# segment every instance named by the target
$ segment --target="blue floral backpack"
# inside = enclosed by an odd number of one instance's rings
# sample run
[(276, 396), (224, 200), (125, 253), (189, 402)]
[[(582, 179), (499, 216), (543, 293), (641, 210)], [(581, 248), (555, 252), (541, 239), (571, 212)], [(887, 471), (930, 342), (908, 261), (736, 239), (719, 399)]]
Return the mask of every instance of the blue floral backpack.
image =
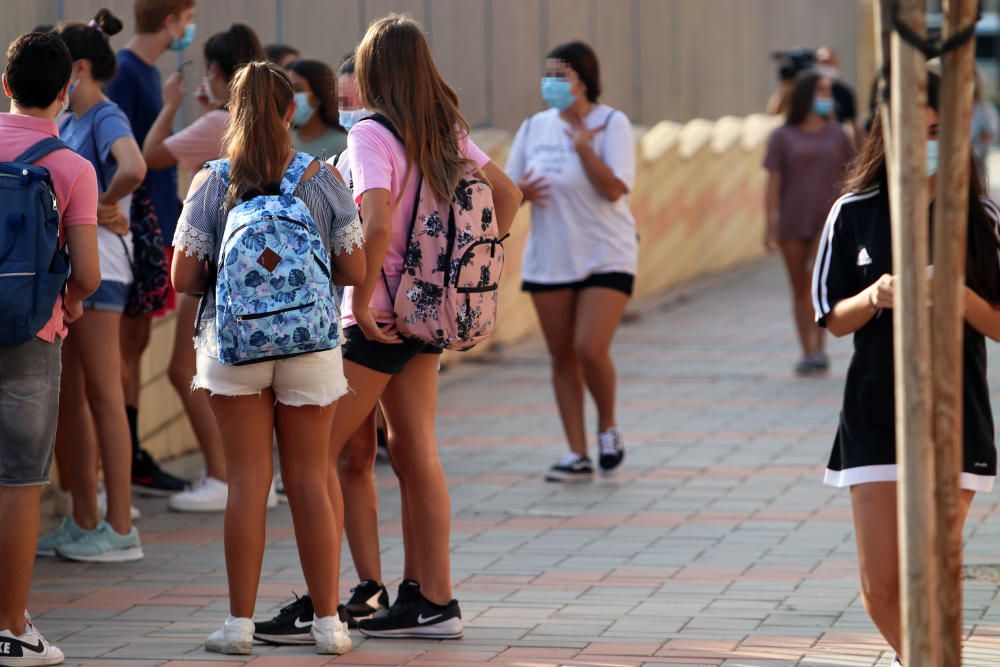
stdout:
[[(222, 364), (235, 365), (272, 360), (336, 348), (338, 341), (338, 321), (331, 280), (330, 261), (313, 216), (303, 201), (293, 195), (307, 168), (316, 158), (298, 151), (293, 158), (280, 184), (280, 193), (250, 193), (228, 213), (221, 241), (217, 270), (213, 274), (216, 299), (216, 320), (218, 359)], [(229, 160), (216, 160), (207, 164), (228, 186)]]

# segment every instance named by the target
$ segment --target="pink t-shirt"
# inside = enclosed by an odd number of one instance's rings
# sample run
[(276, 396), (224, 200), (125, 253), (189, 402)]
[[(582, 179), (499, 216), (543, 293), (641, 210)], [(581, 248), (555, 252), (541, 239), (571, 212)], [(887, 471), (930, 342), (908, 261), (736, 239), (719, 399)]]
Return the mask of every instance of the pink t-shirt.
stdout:
[[(72, 226), (97, 224), (98, 189), (95, 170), (90, 162), (71, 150), (57, 150), (35, 163), (50, 170), (60, 216), (60, 238), (65, 238), (65, 229)], [(0, 145), (0, 161), (11, 161), (37, 142), (48, 137), (58, 137), (58, 130), (54, 121), (17, 114), (0, 113), (0, 136), (4, 137)], [(54, 306), (52, 317), (37, 335), (42, 340), (53, 342), (57, 336), (64, 338), (68, 332), (63, 321), (61, 297)]]
[[(408, 242), (418, 181), (418, 169), (413, 169), (404, 183), (407, 173), (407, 161), (403, 146), (387, 128), (374, 121), (362, 121), (353, 126), (349, 133), (347, 153), (350, 165), (355, 201), (360, 204), (364, 192), (374, 189), (385, 189), (390, 191), (390, 201), (395, 204), (392, 213), (392, 236), (387, 254), (383, 263), (383, 270), (393, 295), (400, 284), (404, 255)], [(466, 135), (460, 142), (461, 153), (481, 168), (489, 163), (491, 159)], [(381, 312), (393, 312), (392, 298), (380, 278), (369, 306)], [(342, 313), (344, 327), (357, 324), (352, 312), (353, 287), (347, 287), (344, 293)]]
[(224, 135), (229, 128), (230, 112), (223, 110), (214, 110), (206, 113), (197, 119), (190, 125), (165, 139), (164, 145), (177, 160), (180, 166), (190, 171), (198, 171), (209, 161), (221, 158)]

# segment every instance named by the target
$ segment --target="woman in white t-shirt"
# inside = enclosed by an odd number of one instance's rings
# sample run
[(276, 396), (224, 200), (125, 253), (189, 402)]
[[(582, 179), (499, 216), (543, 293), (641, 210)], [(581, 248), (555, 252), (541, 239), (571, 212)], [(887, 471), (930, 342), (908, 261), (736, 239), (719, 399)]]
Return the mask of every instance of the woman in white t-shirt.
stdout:
[(597, 102), (601, 91), (598, 59), (592, 49), (584, 43), (574, 42), (554, 48), (547, 56), (540, 92), (550, 108), (527, 119), (516, 134), (506, 168), (532, 205), (532, 224), (522, 267), (523, 289), (532, 296), (552, 360), (554, 390), (570, 451), (545, 474), (548, 481), (591, 480), (594, 468), (587, 454), (583, 393), (585, 384), (598, 408), (599, 465), (606, 474), (617, 468), (624, 458), (624, 444), (615, 416), (616, 371), (610, 356), (610, 345), (632, 291), (637, 261), (637, 236), (627, 196), (635, 181), (635, 144), (630, 122), (624, 113)]

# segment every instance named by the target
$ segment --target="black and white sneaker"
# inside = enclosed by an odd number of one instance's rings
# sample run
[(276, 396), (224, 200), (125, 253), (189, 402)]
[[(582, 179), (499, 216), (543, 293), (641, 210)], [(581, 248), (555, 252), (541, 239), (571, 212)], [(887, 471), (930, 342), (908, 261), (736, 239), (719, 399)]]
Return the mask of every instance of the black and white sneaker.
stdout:
[(902, 667), (902, 662), (898, 655), (894, 655), (894, 658), (892, 663), (892, 667)]
[(348, 616), (347, 621), (350, 628), (357, 628), (360, 621), (383, 615), (389, 611), (389, 595), (385, 586), (373, 580), (365, 580), (358, 584), (355, 588), (351, 589), (352, 596), (346, 604), (341, 606)]
[(61, 664), (64, 660), (64, 654), (60, 649), (48, 643), (34, 627), (27, 612), (25, 612), (25, 632), (19, 636), (15, 636), (8, 630), (0, 630), (0, 665), (7, 667), (35, 667)]
[(295, 600), (281, 609), (275, 617), (268, 621), (255, 623), (254, 639), (273, 645), (306, 645), (316, 643), (311, 633), (314, 617), (314, 608), (309, 594), (300, 597), (296, 596)]
[(163, 470), (146, 450), (140, 448), (133, 458), (132, 467), (132, 489), (141, 495), (152, 496), (169, 496), (184, 491), (190, 487), (190, 481), (175, 476)]
[(552, 482), (575, 482), (590, 481), (593, 476), (593, 465), (589, 458), (581, 456), (573, 452), (569, 452), (557, 463), (552, 466), (545, 475), (545, 480)]
[(617, 468), (623, 461), (625, 454), (625, 449), (622, 436), (617, 426), (614, 426), (607, 430), (599, 432), (598, 437), (598, 442), (600, 455), (599, 462), (599, 466), (602, 472), (606, 474)]
[(385, 615), (361, 621), (359, 627), (361, 634), (367, 637), (383, 638), (460, 639), (464, 633), (460, 608), (457, 600), (452, 600), (446, 605), (440, 606), (429, 601), (421, 594), (419, 584), (411, 580), (405, 580), (400, 586), (396, 601)]

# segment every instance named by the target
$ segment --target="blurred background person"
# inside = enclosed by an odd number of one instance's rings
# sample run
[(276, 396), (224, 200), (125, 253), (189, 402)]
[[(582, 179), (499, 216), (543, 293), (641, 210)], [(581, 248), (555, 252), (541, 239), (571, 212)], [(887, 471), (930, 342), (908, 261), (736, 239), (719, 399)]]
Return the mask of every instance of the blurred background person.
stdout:
[(265, 46), (266, 59), (278, 65), (283, 68), (287, 68), (288, 64), (301, 57), (300, 51), (294, 47), (287, 44), (276, 43)]
[(788, 97), (785, 123), (770, 135), (763, 167), (768, 171), (765, 195), (765, 245), (768, 250), (780, 250), (786, 265), (793, 298), (793, 309), (802, 355), (794, 368), (797, 375), (807, 375), (828, 370), (829, 360), (825, 352), (825, 336), (815, 322), (810, 293), (810, 283), (817, 246), (826, 216), (838, 190), (846, 167), (853, 155), (852, 143), (843, 129), (835, 120), (832, 80), (815, 72), (806, 72), (799, 75)]
[(317, 60), (299, 59), (291, 62), (288, 66), (290, 77), (295, 88), (296, 110), (292, 118), (293, 130), (293, 149), (312, 155), (324, 161), (343, 152), (347, 146), (347, 135), (339, 122), (337, 100), (337, 83), (332, 69), (326, 64)]

